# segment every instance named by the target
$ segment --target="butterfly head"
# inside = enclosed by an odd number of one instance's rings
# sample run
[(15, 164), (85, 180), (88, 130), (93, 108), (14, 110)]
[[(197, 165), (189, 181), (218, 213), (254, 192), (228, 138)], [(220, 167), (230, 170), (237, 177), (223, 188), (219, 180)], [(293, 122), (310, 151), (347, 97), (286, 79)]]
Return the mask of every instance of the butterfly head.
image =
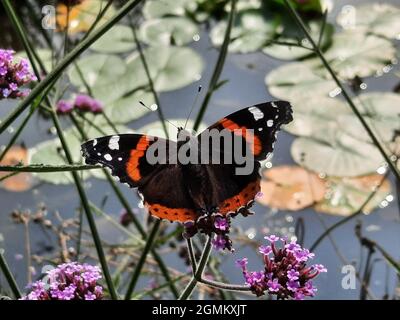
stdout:
[(186, 142), (190, 140), (193, 136), (193, 134), (189, 131), (183, 128), (184, 127), (179, 127), (178, 129), (177, 138), (178, 142)]

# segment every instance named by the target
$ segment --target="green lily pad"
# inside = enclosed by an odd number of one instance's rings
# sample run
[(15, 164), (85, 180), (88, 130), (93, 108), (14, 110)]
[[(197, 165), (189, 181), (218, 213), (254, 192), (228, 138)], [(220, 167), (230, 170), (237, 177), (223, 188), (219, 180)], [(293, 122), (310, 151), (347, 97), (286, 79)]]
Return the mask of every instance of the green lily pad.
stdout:
[(375, 172), (384, 162), (383, 158), (377, 148), (371, 144), (358, 140), (351, 136), (338, 130), (336, 135), (331, 137), (330, 141), (327, 139), (316, 140), (320, 137), (310, 138), (312, 137), (301, 137), (296, 139), (291, 146), (291, 154), (295, 162), (303, 166), (312, 171), (325, 174), (329, 176), (352, 177), (363, 175)]
[[(324, 199), (314, 206), (315, 210), (321, 212), (334, 215), (344, 216), (348, 216), (358, 211), (374, 190), (380, 183), (383, 177), (377, 173), (372, 175), (353, 178), (346, 177), (342, 178), (327, 177), (326, 184), (328, 189)], [(385, 179), (381, 186), (365, 207), (363, 213), (368, 214), (372, 212), (374, 208), (388, 202), (386, 199), (392, 200), (393, 196), (390, 196), (391, 188), (390, 180)]]
[(140, 118), (151, 111), (144, 107), (140, 104), (140, 100), (142, 102), (147, 106), (151, 106), (155, 103), (153, 94), (151, 92), (143, 90), (138, 90), (126, 96), (124, 96), (104, 106), (104, 111), (112, 122), (116, 124), (122, 124), (130, 122)]
[(190, 0), (176, 0), (172, 1), (164, 0), (150, 0), (145, 3), (143, 8), (143, 12), (144, 16), (148, 19), (159, 18), (165, 16), (173, 15), (177, 16), (181, 16), (185, 15), (185, 10), (191, 11), (195, 10), (197, 7), (196, 1)]
[(91, 49), (102, 53), (119, 53), (133, 51), (136, 47), (132, 31), (130, 27), (123, 25), (116, 25), (112, 28), (100, 38), (90, 46)]
[(181, 17), (163, 17), (165, 18), (148, 20), (143, 23), (140, 28), (140, 38), (146, 43), (153, 45), (168, 45), (172, 44), (180, 46), (192, 42), (195, 35), (199, 34), (199, 29), (197, 25), (187, 18)]
[[(251, 10), (245, 10), (237, 14), (231, 32), (231, 42), (229, 46), (229, 51), (237, 53), (246, 53), (258, 51), (274, 36), (276, 27), (273, 19), (267, 20), (265, 16), (258, 10), (249, 9)], [(210, 33), (212, 44), (217, 47), (221, 46), (223, 42), (227, 25), (227, 21), (221, 21), (213, 27)]]
[[(304, 48), (296, 46), (289, 46), (285, 45), (273, 44), (264, 47), (262, 51), (266, 54), (274, 58), (282, 60), (294, 60), (304, 58), (313, 55), (312, 47), (308, 40), (304, 36), (301, 30), (297, 28), (288, 30), (284, 30), (283, 34), (276, 40), (283, 42), (296, 43), (300, 43), (309, 49)], [(326, 24), (324, 29), (324, 33), (322, 37), (321, 44), (321, 48), (324, 49), (330, 45), (332, 36), (334, 29), (331, 24)], [(309, 26), (310, 32), (314, 40), (318, 43), (321, 26), (321, 22), (317, 21), (313, 21), (308, 24)]]
[(356, 29), (392, 39), (400, 39), (400, 8), (394, 6), (386, 3), (367, 3), (369, 4), (364, 4), (354, 7), (345, 7), (337, 17), (337, 22), (345, 29)]
[(334, 81), (319, 74), (310, 67), (303, 63), (298, 62), (294, 63), (286, 64), (272, 71), (266, 76), (265, 81), (267, 87), (270, 93), (277, 98), (293, 102), (305, 99), (309, 99), (315, 97), (326, 97), (333, 96), (337, 89), (336, 83)]
[(310, 137), (316, 136), (320, 139), (330, 139), (337, 134), (338, 127), (337, 118), (341, 115), (351, 115), (353, 114), (350, 108), (342, 101), (336, 98), (318, 97), (296, 101), (292, 102), (293, 108), (293, 121), (289, 124), (284, 126), (284, 129), (292, 134), (299, 136)]
[[(363, 114), (365, 120), (379, 140), (385, 142), (391, 142), (394, 136), (395, 130), (399, 130), (400, 126), (400, 95), (393, 93), (383, 93), (376, 92), (359, 95), (359, 99), (355, 101), (359, 111)], [(363, 141), (372, 142), (358, 119), (353, 115), (348, 115), (344, 116), (340, 116), (337, 121), (341, 130), (342, 130), (356, 138)]]
[[(391, 63), (396, 56), (396, 49), (390, 41), (374, 35), (368, 35), (362, 32), (355, 30), (351, 30), (336, 34), (332, 37), (332, 45), (324, 54), (327, 61), (340, 77), (346, 79), (352, 79), (357, 76), (361, 78), (370, 76), (381, 72), (388, 63)], [(328, 72), (319, 59), (315, 58), (307, 62), (319, 72), (326, 76)]]
[[(67, 162), (58, 137), (41, 143), (32, 148), (29, 148), (30, 162), (36, 164), (59, 165), (66, 164)], [(79, 163), (83, 162), (80, 147), (81, 143), (83, 142), (77, 130), (73, 128), (64, 130), (64, 135), (70, 149), (74, 163)], [(66, 184), (73, 183), (71, 172), (55, 172), (51, 173), (36, 173), (35, 175), (42, 180), (54, 184)], [(92, 126), (85, 127), (85, 132), (89, 139), (104, 135), (104, 134)], [(115, 133), (111, 127), (104, 123), (99, 124), (103, 132), (107, 134), (111, 134)], [(82, 171), (82, 178), (85, 179), (95, 174), (95, 172), (100, 170), (94, 169), (96, 170), (88, 170)], [(128, 132), (130, 129), (121, 126), (117, 127), (119, 132)], [(95, 116), (99, 119), (100, 116)]]
[[(172, 91), (186, 86), (196, 81), (200, 80), (204, 65), (202, 58), (191, 48), (184, 47), (162, 46), (148, 47), (144, 52), (154, 85), (156, 90), (161, 92), (166, 91)], [(129, 72), (135, 74), (136, 82), (136, 87), (147, 83), (147, 78), (138, 52), (127, 58), (128, 64)]]

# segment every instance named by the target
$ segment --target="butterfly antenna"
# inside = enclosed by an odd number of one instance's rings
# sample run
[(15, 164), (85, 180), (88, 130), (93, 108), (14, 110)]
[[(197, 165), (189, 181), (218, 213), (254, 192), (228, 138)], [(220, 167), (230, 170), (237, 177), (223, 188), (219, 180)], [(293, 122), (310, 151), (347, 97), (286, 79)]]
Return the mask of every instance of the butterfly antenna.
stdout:
[(198, 90), (196, 96), (192, 105), (188, 116), (185, 123), (184, 128), (185, 130), (188, 122), (188, 120), (189, 120), (192, 113), (196, 104), (202, 88), (201, 84), (198, 88)]
[[(159, 107), (155, 104), (154, 104), (149, 107), (146, 105), (141, 101), (138, 102), (142, 105), (142, 106), (146, 108), (152, 112), (156, 111), (158, 108)], [(179, 128), (174, 124), (167, 119), (164, 120), (169, 123), (169, 124), (173, 126), (177, 129), (179, 130)]]

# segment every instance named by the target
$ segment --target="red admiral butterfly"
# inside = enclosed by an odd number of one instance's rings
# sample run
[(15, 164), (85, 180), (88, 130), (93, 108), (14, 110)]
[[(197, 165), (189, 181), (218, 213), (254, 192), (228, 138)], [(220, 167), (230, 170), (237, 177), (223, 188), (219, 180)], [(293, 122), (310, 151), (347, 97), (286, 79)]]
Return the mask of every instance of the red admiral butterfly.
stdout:
[[(127, 183), (132, 189), (136, 187), (151, 215), (164, 219), (183, 222), (194, 221), (203, 213), (210, 213), (217, 212), (223, 215), (235, 215), (240, 212), (245, 214), (254, 201), (256, 195), (260, 189), (259, 161), (265, 159), (268, 153), (272, 152), (277, 132), (281, 125), (289, 123), (292, 119), (292, 110), (290, 104), (285, 101), (275, 101), (255, 105), (238, 111), (227, 116), (213, 125), (196, 137), (179, 127), (177, 142), (140, 134), (125, 134), (101, 137), (84, 143), (81, 148), (87, 164), (100, 164), (111, 169), (113, 175), (119, 178), (120, 182)], [(232, 161), (191, 163), (183, 163), (180, 158), (176, 163), (172, 161), (172, 154), (178, 153), (195, 142), (203, 148), (195, 147), (198, 154), (195, 158), (198, 160), (204, 152), (204, 144), (217, 151), (221, 157), (234, 154), (233, 146), (224, 144), (222, 149), (221, 142), (225, 141), (229, 135), (221, 136), (214, 142), (206, 132), (214, 131), (227, 132), (234, 137), (241, 139), (242, 143), (252, 155), (252, 171), (245, 175), (237, 175), (237, 169), (244, 166), (236, 158)], [(167, 161), (154, 164), (149, 157), (150, 153), (161, 156)], [(155, 152), (151, 148), (156, 143), (166, 147)]]

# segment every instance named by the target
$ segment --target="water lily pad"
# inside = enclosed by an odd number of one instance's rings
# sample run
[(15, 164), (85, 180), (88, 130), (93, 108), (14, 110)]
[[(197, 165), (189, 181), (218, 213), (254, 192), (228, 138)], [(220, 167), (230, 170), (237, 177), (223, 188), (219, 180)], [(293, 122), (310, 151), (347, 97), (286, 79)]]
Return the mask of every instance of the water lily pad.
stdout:
[(384, 161), (380, 153), (374, 145), (356, 139), (348, 134), (338, 131), (336, 136), (331, 137), (330, 142), (325, 138), (318, 140), (319, 136), (313, 138), (303, 137), (297, 138), (293, 143), (291, 147), (291, 155), (296, 163), (312, 171), (325, 174), (330, 176), (351, 177), (373, 173), (382, 165)]
[[(388, 142), (392, 141), (396, 130), (399, 130), (400, 126), (400, 97), (398, 94), (373, 92), (360, 95), (355, 102), (359, 110), (363, 115), (365, 120), (371, 128), (379, 140), (384, 142)], [(372, 142), (358, 119), (353, 115), (339, 116), (337, 120), (340, 129), (360, 140)]]
[[(281, 36), (277, 40), (282, 42), (295, 43), (300, 43), (309, 49), (304, 48), (296, 46), (289, 46), (285, 45), (273, 44), (264, 47), (262, 51), (266, 54), (273, 57), (277, 59), (286, 60), (294, 60), (304, 58), (312, 55), (315, 53), (311, 50), (312, 46), (306, 38), (305, 39), (302, 31), (297, 28), (289, 28), (284, 30)], [(322, 37), (321, 44), (321, 50), (327, 47), (330, 45), (332, 36), (334, 29), (331, 24), (326, 24), (324, 29), (324, 33)], [(321, 28), (321, 22), (317, 21), (313, 21), (308, 24), (310, 32), (314, 40), (314, 41), (318, 42)], [(290, 25), (293, 26), (293, 23)]]
[[(274, 36), (276, 27), (273, 19), (268, 19), (258, 10), (254, 10), (245, 10), (237, 14), (231, 32), (231, 42), (229, 46), (229, 52), (244, 53), (254, 52), (261, 49), (266, 43), (270, 39)], [(214, 46), (218, 47), (222, 45), (224, 38), (227, 25), (227, 21), (221, 21), (213, 27), (210, 33), (211, 40)]]
[(107, 53), (119, 53), (133, 51), (136, 47), (132, 31), (130, 27), (123, 25), (116, 25), (108, 31), (104, 35), (91, 45), (91, 49), (98, 52)]
[(350, 108), (342, 101), (336, 98), (318, 97), (313, 97), (315, 98), (306, 99), (293, 102), (293, 121), (289, 124), (284, 126), (285, 130), (295, 135), (307, 137), (317, 136), (321, 139), (330, 139), (337, 134), (338, 126), (337, 118), (341, 115), (351, 115), (353, 114)]
[(164, 0), (150, 0), (145, 3), (143, 9), (143, 13), (146, 18), (149, 19), (157, 18), (169, 15), (181, 16), (185, 15), (185, 10), (193, 11), (197, 6), (196, 2), (192, 0), (176, 0), (172, 1)]
[(123, 124), (137, 119), (150, 112), (151, 111), (144, 107), (138, 102), (143, 102), (146, 106), (150, 106), (155, 103), (153, 94), (151, 92), (143, 90), (138, 90), (126, 96), (124, 96), (114, 101), (109, 103), (104, 107), (104, 111), (113, 123), (119, 124)]
[[(335, 34), (332, 39), (332, 44), (328, 50), (324, 54), (327, 61), (340, 77), (346, 79), (352, 79), (357, 76), (361, 78), (370, 76), (382, 71), (382, 69), (396, 57), (396, 49), (390, 41), (374, 35), (370, 35), (356, 30), (350, 30), (344, 32)], [(329, 74), (318, 58), (314, 58), (308, 62), (323, 75)]]
[[(70, 34), (88, 31), (93, 24), (97, 20), (98, 15), (105, 6), (106, 2), (100, 1), (84, 1), (80, 4), (72, 7), (68, 14), (68, 9), (66, 5), (59, 3), (57, 7), (57, 23), (59, 31), (64, 31), (68, 24), (68, 31)], [(113, 6), (110, 6), (106, 12), (100, 20), (97, 25), (97, 27), (103, 24), (108, 21), (114, 16), (115, 10)]]
[(336, 83), (332, 80), (319, 74), (310, 67), (303, 63), (297, 62), (295, 63), (286, 64), (272, 71), (266, 76), (265, 81), (267, 87), (270, 93), (277, 98), (291, 101), (292, 102), (315, 97), (327, 97), (332, 96), (337, 89)]
[(199, 29), (197, 25), (187, 18), (181, 17), (163, 17), (165, 18), (148, 20), (143, 23), (140, 28), (140, 39), (146, 43), (153, 45), (169, 45), (171, 44), (180, 46), (189, 43), (193, 41), (193, 37), (199, 33)]
[[(33, 184), (33, 178), (31, 173), (24, 172), (7, 178), (0, 183), (1, 187), (9, 191), (17, 192), (21, 192), (29, 190)], [(8, 151), (0, 163), (2, 165), (8, 165), (13, 166), (23, 164), (27, 165), (29, 163), (29, 159), (27, 150), (25, 147), (17, 146), (12, 146)], [(10, 174), (10, 172), (0, 172), (0, 179)]]
[(109, 102), (114, 101), (119, 98), (124, 94), (134, 89), (134, 82), (128, 82), (128, 79), (134, 77), (127, 72), (127, 66), (123, 59), (114, 55), (98, 54), (92, 54), (79, 59), (76, 63), (80, 71), (80, 73), (76, 67), (72, 67), (69, 71), (69, 76), (72, 83), (77, 86), (83, 91), (87, 90), (81, 77), (81, 74), (90, 87), (95, 98), (99, 99), (105, 104)]
[[(58, 138), (54, 138), (54, 139), (43, 142), (32, 148), (29, 151), (31, 163), (37, 164), (60, 165), (68, 163), (65, 156)], [(65, 129), (64, 133), (66, 140), (71, 151), (73, 160), (75, 163), (79, 163), (83, 162), (80, 147), (81, 143), (83, 142), (79, 134), (75, 128)], [(72, 177), (70, 172), (55, 172), (53, 173), (36, 173), (35, 175), (42, 180), (54, 184), (66, 184), (73, 183)], [(92, 126), (85, 126), (85, 132), (89, 139), (104, 135), (104, 134)], [(101, 171), (96, 169), (94, 170), (87, 170), (80, 172), (83, 179), (88, 178), (96, 173), (96, 176), (101, 176), (101, 173), (95, 171)], [(115, 133), (111, 127), (104, 123), (99, 122), (98, 124), (103, 132), (106, 134), (113, 134)], [(130, 131), (127, 127), (117, 126), (118, 132), (128, 133)], [(95, 116), (100, 120), (99, 116)]]
[[(162, 46), (148, 47), (144, 52), (146, 59), (156, 91), (172, 91), (186, 86), (196, 81), (200, 80), (204, 66), (202, 58), (191, 48), (184, 47)], [(128, 57), (128, 64), (129, 72), (133, 72), (137, 80), (134, 84), (137, 86), (147, 84), (147, 78), (139, 54), (136, 53)]]
[(264, 179), (260, 182), (261, 188), (261, 195), (256, 197), (256, 201), (263, 205), (282, 210), (289, 210), (296, 211), (307, 207), (323, 199), (326, 191), (325, 182), (314, 173), (297, 166), (278, 166), (264, 171), (263, 174)]
[(366, 31), (373, 34), (393, 39), (400, 39), (400, 8), (394, 6), (386, 3), (369, 3), (354, 7), (345, 7), (337, 17), (337, 22), (345, 29), (359, 29), (362, 31)]
[[(383, 177), (378, 174), (374, 174), (355, 178), (350, 178), (346, 177), (342, 178), (335, 178), (329, 177), (327, 180), (327, 184), (328, 190), (324, 199), (315, 205), (315, 210), (329, 214), (344, 216), (350, 215), (358, 211), (374, 190), (380, 183)], [(363, 211), (366, 215), (372, 212), (374, 208), (384, 203), (393, 198), (389, 196), (391, 191), (391, 185), (389, 180), (385, 179), (373, 198), (368, 202)]]

